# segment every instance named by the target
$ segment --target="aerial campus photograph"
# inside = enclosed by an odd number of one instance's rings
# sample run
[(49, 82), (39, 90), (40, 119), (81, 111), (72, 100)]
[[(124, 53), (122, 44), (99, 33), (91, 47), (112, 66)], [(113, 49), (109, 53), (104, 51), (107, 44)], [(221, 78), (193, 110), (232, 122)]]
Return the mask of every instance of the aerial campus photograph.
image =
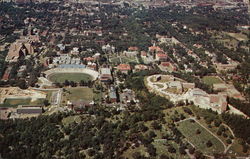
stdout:
[(0, 0), (0, 159), (250, 159), (250, 7), (249, 0)]

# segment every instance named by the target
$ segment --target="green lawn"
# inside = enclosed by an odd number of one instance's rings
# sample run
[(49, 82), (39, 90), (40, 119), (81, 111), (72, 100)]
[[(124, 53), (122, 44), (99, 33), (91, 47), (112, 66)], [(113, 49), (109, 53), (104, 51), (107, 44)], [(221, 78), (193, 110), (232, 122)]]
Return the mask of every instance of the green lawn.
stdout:
[(92, 77), (90, 75), (82, 73), (57, 73), (53, 74), (48, 77), (50, 81), (51, 80), (53, 82), (55, 82), (64, 83), (66, 79), (67, 80), (69, 81), (80, 82), (82, 80), (86, 82), (92, 80)]
[[(205, 129), (195, 122), (191, 123), (190, 120), (185, 120), (187, 121), (180, 122), (178, 128), (180, 131), (187, 139), (189, 141), (198, 149), (204, 153), (206, 154), (221, 153), (224, 151), (224, 148), (222, 143), (212, 135)], [(213, 146), (209, 147), (206, 146), (207, 141), (209, 141), (209, 140), (212, 142)], [(200, 134), (196, 134), (196, 130), (199, 129), (201, 133)]]
[(19, 105), (43, 105), (43, 103), (44, 99), (39, 99), (35, 101), (31, 102), (31, 98), (27, 98), (23, 99), (19, 98), (21, 99), (6, 99), (3, 104), (0, 104), (0, 107), (17, 107)]
[(67, 102), (67, 100), (76, 101), (81, 100), (92, 101), (94, 96), (93, 90), (89, 88), (85, 87), (79, 87), (77, 88), (68, 88), (67, 87), (66, 92), (63, 93), (64, 98)]
[(210, 85), (211, 85), (219, 83), (223, 83), (223, 82), (220, 78), (213, 76), (204, 76), (202, 79), (205, 84)]

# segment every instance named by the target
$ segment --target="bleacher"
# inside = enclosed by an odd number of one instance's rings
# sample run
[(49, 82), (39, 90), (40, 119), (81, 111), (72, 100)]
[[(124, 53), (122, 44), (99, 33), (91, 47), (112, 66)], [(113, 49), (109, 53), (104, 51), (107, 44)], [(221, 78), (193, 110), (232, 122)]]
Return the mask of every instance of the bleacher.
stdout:
[(62, 64), (57, 66), (59, 67), (57, 68), (86, 68), (86, 65), (70, 64)]

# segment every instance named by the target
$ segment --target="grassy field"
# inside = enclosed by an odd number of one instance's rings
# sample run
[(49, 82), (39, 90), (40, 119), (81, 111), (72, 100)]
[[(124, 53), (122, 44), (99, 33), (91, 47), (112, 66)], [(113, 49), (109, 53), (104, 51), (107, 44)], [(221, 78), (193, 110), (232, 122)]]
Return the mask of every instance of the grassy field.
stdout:
[(113, 63), (117, 64), (118, 63), (138, 63), (138, 62), (136, 58), (137, 57), (130, 57), (122, 56), (116, 57), (118, 56), (114, 57), (110, 57), (110, 62)]
[(3, 104), (0, 104), (0, 107), (17, 107), (19, 105), (43, 105), (43, 103), (44, 99), (39, 99), (35, 101), (32, 101), (31, 103), (31, 98), (21, 99), (22, 98), (18, 99), (6, 99)]
[(67, 100), (76, 101), (80, 100), (91, 101), (93, 100), (94, 94), (92, 90), (92, 89), (85, 87), (80, 87), (76, 88), (69, 88), (65, 90), (67, 91), (63, 93), (64, 101), (66, 102)]
[(74, 122), (78, 123), (82, 120), (80, 115), (75, 115), (77, 116), (71, 116), (64, 118), (63, 118), (62, 122), (64, 126), (68, 126), (70, 124)]
[[(179, 146), (175, 142), (171, 141), (166, 142), (164, 141), (154, 141), (153, 144), (155, 147), (157, 151), (157, 153), (159, 156), (163, 154), (166, 155), (170, 157), (170, 156), (175, 159), (188, 159), (190, 158), (186, 155), (181, 155), (178, 150)], [(166, 145), (171, 145), (177, 150), (175, 151), (177, 152), (173, 153), (168, 152), (168, 146)]]
[[(185, 120), (187, 121), (180, 122), (178, 128), (187, 139), (189, 141), (198, 149), (204, 153), (207, 154), (220, 153), (224, 151), (224, 148), (222, 143), (212, 135), (205, 129), (195, 122), (190, 122), (190, 120)], [(211, 147), (207, 147), (206, 144), (209, 140), (211, 141), (213, 145)], [(199, 129), (201, 133), (200, 134), (196, 134), (196, 130)]]
[(49, 80), (53, 81), (51, 82), (55, 82), (64, 83), (65, 81), (65, 80), (77, 82), (80, 82), (82, 80), (86, 82), (92, 80), (92, 77), (90, 75), (82, 73), (55, 73), (57, 74), (53, 74), (49, 76)]
[(163, 88), (164, 86), (165, 85), (159, 84), (154, 84), (159, 88)]
[(205, 84), (210, 85), (211, 85), (219, 83), (223, 83), (223, 82), (220, 78), (213, 76), (204, 76), (202, 79)]
[(239, 41), (244, 41), (248, 40), (248, 37), (245, 35), (241, 33), (225, 33), (228, 35), (238, 40)]

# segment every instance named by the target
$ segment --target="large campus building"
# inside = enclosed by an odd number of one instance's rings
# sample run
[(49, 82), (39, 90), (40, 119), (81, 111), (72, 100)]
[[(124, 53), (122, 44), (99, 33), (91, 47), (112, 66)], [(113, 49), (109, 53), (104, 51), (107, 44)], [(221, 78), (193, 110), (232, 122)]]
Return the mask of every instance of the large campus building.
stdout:
[(24, 105), (19, 105), (17, 109), (17, 113), (20, 114), (39, 114), (43, 113), (43, 108), (42, 106), (38, 106)]
[(6, 57), (6, 61), (13, 62), (15, 62), (22, 57), (26, 57), (25, 56), (34, 54), (34, 49), (31, 42), (30, 42), (26, 40), (19, 40), (15, 42), (16, 43), (11, 44), (9, 51)]
[(101, 68), (100, 71), (100, 81), (103, 82), (108, 82), (113, 80), (110, 68)]

